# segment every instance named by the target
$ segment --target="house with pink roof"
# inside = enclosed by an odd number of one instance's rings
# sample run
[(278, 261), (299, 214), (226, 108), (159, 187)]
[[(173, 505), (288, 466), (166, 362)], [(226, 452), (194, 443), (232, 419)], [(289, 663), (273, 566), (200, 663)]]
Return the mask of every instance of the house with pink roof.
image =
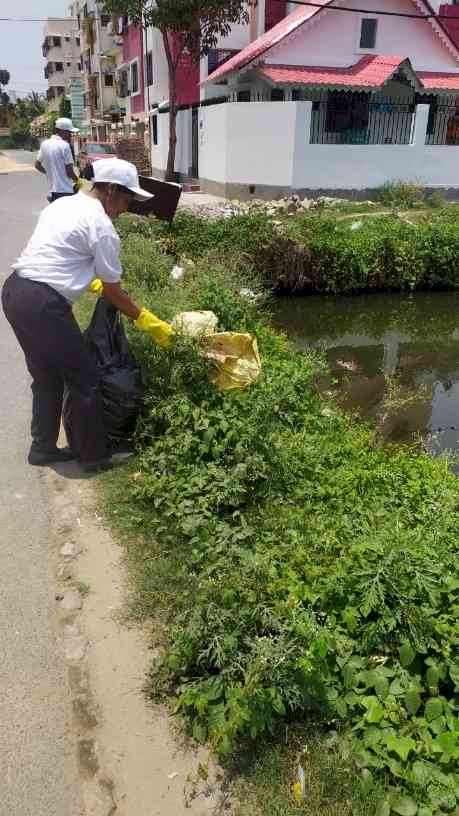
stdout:
[[(295, 191), (312, 195), (325, 191), (363, 196), (385, 183), (402, 179), (415, 181), (429, 188), (459, 189), (459, 53), (457, 39), (452, 33), (459, 11), (439, 15), (426, 0), (313, 0), (303, 5), (261, 0), (253, 11), (248, 33), (250, 41), (236, 52), (228, 50), (223, 60), (200, 73), (200, 103), (195, 105), (200, 189), (228, 196), (247, 198), (276, 196)], [(158, 115), (158, 131), (167, 142), (167, 114)], [(153, 165), (160, 173), (165, 160), (158, 149)]]

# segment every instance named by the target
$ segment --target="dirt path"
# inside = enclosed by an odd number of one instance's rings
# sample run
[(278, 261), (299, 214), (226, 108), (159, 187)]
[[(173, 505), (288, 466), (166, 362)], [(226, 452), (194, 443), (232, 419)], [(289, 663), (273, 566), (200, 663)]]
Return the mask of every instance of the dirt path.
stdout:
[(122, 561), (122, 551), (105, 528), (97, 512), (91, 483), (77, 478), (65, 478), (50, 471), (49, 478), (53, 509), (55, 544), (58, 555), (58, 607), (73, 700), (73, 726), (76, 737), (86, 816), (192, 816), (206, 816), (214, 812), (220, 801), (217, 770), (211, 765), (207, 780), (208, 752), (182, 749), (172, 731), (169, 716), (163, 708), (149, 705), (142, 691), (152, 656), (148, 648), (146, 633), (135, 627), (130, 628), (121, 622), (125, 600), (125, 573)]

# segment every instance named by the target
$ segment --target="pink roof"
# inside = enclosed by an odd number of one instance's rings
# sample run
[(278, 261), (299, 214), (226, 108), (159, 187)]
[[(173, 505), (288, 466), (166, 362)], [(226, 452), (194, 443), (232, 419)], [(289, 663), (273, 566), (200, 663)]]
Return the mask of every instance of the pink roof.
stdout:
[(459, 73), (454, 74), (452, 73), (446, 73), (426, 72), (418, 71), (417, 75), (425, 89), (436, 90), (444, 90), (459, 91)]
[[(314, 7), (300, 6), (271, 29), (266, 32), (243, 49), (237, 54), (218, 68), (203, 81), (201, 85), (218, 80), (230, 73), (241, 69), (260, 57), (313, 17), (332, 4), (334, 0), (314, 0), (321, 7)], [(459, 60), (459, 47), (448, 27), (443, 20), (436, 19), (436, 23), (442, 30), (445, 36), (449, 40)], [(420, 16), (422, 13), (435, 14), (429, 0), (413, 0), (414, 5), (421, 4), (424, 8), (424, 12), (420, 11)]]
[[(209, 82), (214, 82), (232, 71), (239, 70), (261, 56), (268, 50), (294, 31), (323, 9), (321, 8), (300, 6), (257, 39), (251, 43), (209, 75), (201, 84), (205, 84)], [(323, 7), (330, 5), (334, 0), (314, 0)]]
[(393, 56), (378, 56), (368, 55), (363, 57), (353, 66), (346, 68), (336, 68), (278, 65), (259, 65), (259, 72), (266, 78), (275, 84), (316, 85), (332, 85), (367, 88), (375, 88), (380, 87), (390, 79), (402, 63), (407, 61), (407, 57)]

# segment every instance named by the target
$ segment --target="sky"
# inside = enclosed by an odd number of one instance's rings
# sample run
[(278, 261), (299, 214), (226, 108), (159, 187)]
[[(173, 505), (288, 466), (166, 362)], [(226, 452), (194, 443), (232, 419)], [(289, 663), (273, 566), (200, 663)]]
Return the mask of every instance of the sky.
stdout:
[[(43, 73), (45, 65), (41, 50), (44, 22), (8, 22), (0, 20), (0, 68), (6, 68), (11, 74), (10, 82), (6, 90), (15, 90), (19, 96), (26, 96), (31, 90), (45, 92), (48, 85)], [(0, 0), (0, 17), (22, 17), (45, 18), (49, 16), (65, 17), (69, 13), (68, 8), (70, 0)]]

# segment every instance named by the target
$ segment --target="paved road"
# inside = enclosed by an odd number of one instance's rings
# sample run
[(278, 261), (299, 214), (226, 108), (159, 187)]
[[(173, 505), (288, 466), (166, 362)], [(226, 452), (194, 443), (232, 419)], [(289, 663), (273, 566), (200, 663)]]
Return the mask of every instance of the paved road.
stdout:
[[(76, 761), (67, 736), (70, 708), (67, 693), (66, 674), (57, 643), (54, 610), (55, 604), (50, 563), (50, 536), (46, 482), (40, 470), (28, 467), (25, 463), (29, 443), (30, 399), (29, 382), (22, 355), (0, 310), (0, 622), (0, 816), (75, 816), (79, 812), (76, 805)], [(46, 196), (46, 181), (36, 172), (17, 172), (9, 175), (0, 175), (0, 286), (9, 273), (9, 267), (30, 235)], [(30, 153), (24, 153), (23, 157), (30, 162)]]
[(1, 153), (8, 158), (20, 164), (33, 165), (35, 161), (39, 151), (13, 150), (7, 150), (3, 149)]

